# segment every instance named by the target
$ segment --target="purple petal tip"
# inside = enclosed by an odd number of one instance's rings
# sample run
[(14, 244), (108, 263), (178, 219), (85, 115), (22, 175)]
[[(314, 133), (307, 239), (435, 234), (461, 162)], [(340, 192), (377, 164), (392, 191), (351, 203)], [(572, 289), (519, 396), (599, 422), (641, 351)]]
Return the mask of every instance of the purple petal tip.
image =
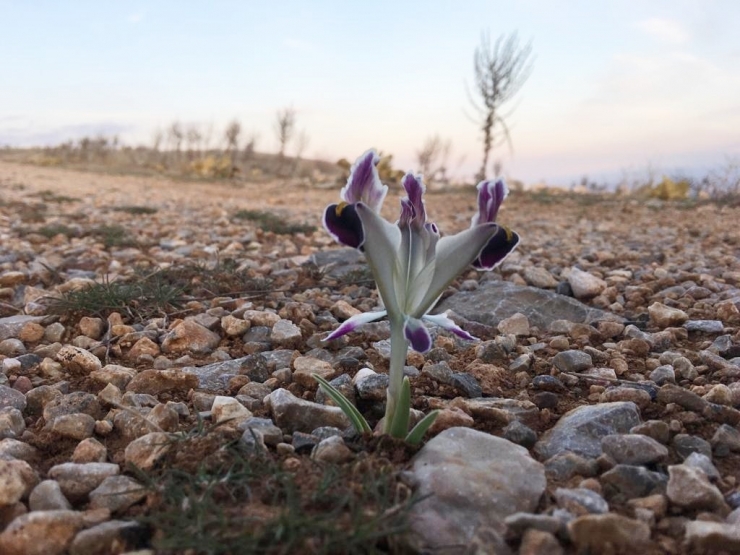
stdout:
[(404, 326), (404, 334), (407, 340), (415, 351), (422, 353), (429, 351), (432, 345), (432, 338), (428, 331), (421, 321), (414, 319), (409, 319)]
[(380, 160), (379, 156), (375, 151), (371, 149), (359, 157), (351, 169), (347, 183), (340, 193), (341, 198), (347, 203), (352, 204), (363, 202), (367, 204), (375, 211), (379, 211), (387, 192), (387, 187), (380, 182), (378, 172), (376, 167)]

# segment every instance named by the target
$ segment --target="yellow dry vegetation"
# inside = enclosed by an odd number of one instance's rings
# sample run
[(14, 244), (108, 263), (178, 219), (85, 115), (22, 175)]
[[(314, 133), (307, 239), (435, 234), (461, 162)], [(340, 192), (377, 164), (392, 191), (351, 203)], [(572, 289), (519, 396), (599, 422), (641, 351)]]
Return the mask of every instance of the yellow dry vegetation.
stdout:
[(663, 176), (662, 180), (656, 184), (647, 184), (640, 188), (637, 193), (652, 199), (667, 200), (683, 200), (687, 199), (690, 191), (690, 182), (685, 179), (676, 180)]

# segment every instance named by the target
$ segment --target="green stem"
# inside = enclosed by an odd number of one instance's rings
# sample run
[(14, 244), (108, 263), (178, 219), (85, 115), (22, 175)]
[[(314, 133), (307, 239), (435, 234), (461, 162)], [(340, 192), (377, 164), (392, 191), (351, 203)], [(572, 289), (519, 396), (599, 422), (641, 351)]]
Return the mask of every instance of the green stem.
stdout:
[(408, 349), (408, 345), (403, 330), (404, 324), (403, 319), (395, 318), (391, 318), (390, 322), (391, 338), (391, 349), (389, 375), (389, 385), (387, 391), (387, 403), (384, 424), (384, 432), (389, 433), (401, 394), (403, 381), (403, 375)]

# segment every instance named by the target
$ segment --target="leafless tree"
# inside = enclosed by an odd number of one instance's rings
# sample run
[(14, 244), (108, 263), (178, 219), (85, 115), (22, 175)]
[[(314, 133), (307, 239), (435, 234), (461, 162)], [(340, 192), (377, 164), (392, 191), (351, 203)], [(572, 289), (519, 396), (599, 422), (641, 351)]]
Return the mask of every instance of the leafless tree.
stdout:
[(485, 180), (491, 148), (507, 141), (511, 148), (511, 140), (509, 130), (502, 113), (502, 107), (516, 95), (531, 74), (532, 66), (531, 56), (532, 52), (531, 42), (521, 47), (516, 33), (506, 36), (502, 35), (491, 45), (489, 33), (484, 33), (481, 38), (481, 42), (474, 52), (475, 90), (479, 96), (482, 105), (471, 97), (471, 101), (478, 114), (477, 120), (483, 133), (483, 159), (481, 168), (477, 176), (478, 180)]
[(279, 155), (282, 159), (285, 153), (285, 150), (288, 144), (292, 139), (295, 133), (296, 119), (296, 112), (291, 106), (277, 111), (275, 125), (274, 129), (280, 145)]
[(187, 145), (188, 153), (188, 157), (192, 159), (194, 157), (200, 157), (200, 150), (202, 138), (202, 134), (197, 125), (193, 123), (187, 130), (185, 138)]
[(711, 198), (729, 201), (735, 206), (740, 200), (740, 157), (734, 156), (726, 156), (725, 164), (713, 172), (705, 178), (706, 186), (701, 188), (698, 192), (706, 191)]
[(178, 162), (180, 158), (181, 147), (184, 136), (181, 124), (176, 121), (171, 124), (167, 131), (170, 144), (173, 150), (174, 148)]
[(254, 155), (255, 150), (257, 142), (259, 137), (257, 133), (253, 131), (248, 137), (245, 143), (242, 154), (242, 160), (245, 162), (251, 159)]
[(227, 146), (227, 151), (230, 155), (232, 168), (236, 166), (236, 158), (238, 150), (239, 140), (239, 136), (241, 132), (241, 125), (238, 120), (234, 119), (228, 125), (225, 131), (225, 138)]
[(416, 152), (417, 166), (427, 182), (428, 183), (439, 182), (448, 183), (448, 161), (451, 150), (451, 140), (444, 141), (438, 134), (427, 138), (421, 150)]
[(152, 148), (151, 150), (152, 154), (150, 162), (157, 162), (160, 158), (160, 149), (164, 138), (164, 134), (161, 129), (157, 128), (154, 132), (152, 136)]

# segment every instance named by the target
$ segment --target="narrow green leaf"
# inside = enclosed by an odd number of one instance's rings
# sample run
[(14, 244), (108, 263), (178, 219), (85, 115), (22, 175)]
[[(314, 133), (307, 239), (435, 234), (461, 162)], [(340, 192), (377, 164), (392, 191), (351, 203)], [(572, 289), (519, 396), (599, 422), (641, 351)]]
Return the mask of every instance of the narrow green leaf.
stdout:
[(410, 406), (410, 383), (408, 377), (404, 377), (399, 398), (396, 405), (390, 429), (390, 436), (397, 438), (402, 438), (406, 437), (409, 428)]
[(425, 433), (434, 422), (439, 414), (439, 410), (434, 410), (423, 418), (408, 434), (405, 439), (406, 442), (412, 445), (417, 445), (422, 440)]
[(343, 395), (326, 380), (317, 374), (311, 375), (320, 385), (323, 390), (341, 409), (349, 419), (356, 430), (360, 433), (368, 433), (372, 431), (368, 423), (354, 405), (347, 400)]

